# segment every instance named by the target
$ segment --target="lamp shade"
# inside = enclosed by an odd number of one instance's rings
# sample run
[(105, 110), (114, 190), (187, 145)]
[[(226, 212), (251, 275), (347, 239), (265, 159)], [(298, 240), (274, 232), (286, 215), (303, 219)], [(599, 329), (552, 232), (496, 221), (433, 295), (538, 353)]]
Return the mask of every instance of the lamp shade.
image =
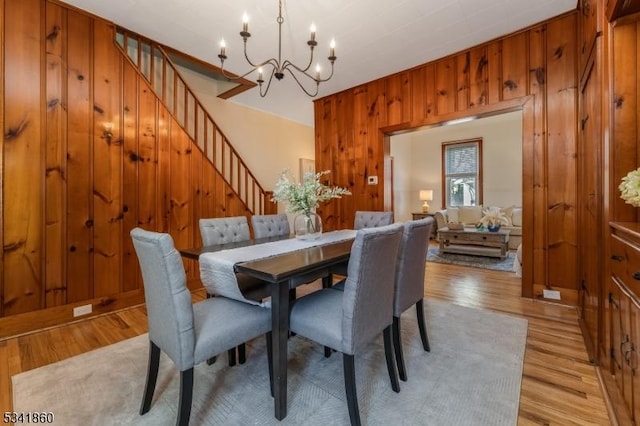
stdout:
[(419, 200), (422, 201), (432, 201), (433, 199), (433, 190), (420, 190), (419, 193)]

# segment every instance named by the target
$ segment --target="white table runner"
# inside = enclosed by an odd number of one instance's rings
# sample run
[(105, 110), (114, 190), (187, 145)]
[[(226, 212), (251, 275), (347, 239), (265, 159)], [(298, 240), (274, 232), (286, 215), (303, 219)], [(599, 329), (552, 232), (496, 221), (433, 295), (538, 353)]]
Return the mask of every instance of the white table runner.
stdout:
[(259, 302), (245, 299), (239, 289), (234, 269), (236, 263), (252, 261), (312, 247), (319, 246), (355, 238), (356, 230), (340, 230), (323, 233), (319, 239), (311, 241), (304, 241), (295, 238), (236, 248), (201, 254), (199, 258), (199, 262), (202, 282), (208, 293), (219, 295), (256, 305), (264, 305)]

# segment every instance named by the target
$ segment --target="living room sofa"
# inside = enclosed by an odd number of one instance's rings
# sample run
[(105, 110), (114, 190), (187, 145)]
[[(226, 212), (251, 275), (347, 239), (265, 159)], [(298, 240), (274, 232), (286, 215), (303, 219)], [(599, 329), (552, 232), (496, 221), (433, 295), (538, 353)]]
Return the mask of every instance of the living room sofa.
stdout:
[[(456, 223), (462, 223), (466, 227), (474, 227), (480, 221), (483, 216), (482, 210), (487, 207), (479, 206), (457, 206), (442, 210), (436, 211), (434, 215), (436, 221), (437, 229), (446, 227), (449, 222)], [(502, 225), (501, 229), (510, 231), (508, 247), (512, 250), (516, 250), (522, 241), (522, 209), (519, 207), (512, 206), (510, 207), (499, 207), (509, 223), (506, 225)]]

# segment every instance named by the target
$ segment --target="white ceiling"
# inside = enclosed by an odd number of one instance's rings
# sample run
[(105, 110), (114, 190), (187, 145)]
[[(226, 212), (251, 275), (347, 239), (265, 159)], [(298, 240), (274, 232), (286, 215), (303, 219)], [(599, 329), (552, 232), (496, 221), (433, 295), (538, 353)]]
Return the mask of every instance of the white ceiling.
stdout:
[[(308, 63), (308, 41), (311, 22), (317, 26), (317, 56), (323, 69), (328, 70), (328, 44), (333, 36), (336, 41), (336, 60), (334, 78), (320, 85), (319, 98), (463, 50), (576, 8), (578, 0), (284, 0), (283, 5), (283, 58), (300, 65)], [(250, 18), (249, 29), (252, 35), (248, 42), (249, 56), (255, 63), (277, 56), (277, 25), (278, 1), (272, 0), (63, 0), (68, 3), (102, 17), (140, 34), (218, 66), (219, 41), (224, 38), (227, 44), (226, 68), (240, 75), (249, 70), (242, 53), (242, 40), (240, 36), (242, 15), (246, 12)], [(299, 89), (288, 74), (284, 80), (273, 82), (267, 97), (260, 98), (257, 87), (233, 98), (234, 102), (308, 125), (313, 126), (313, 101)]]

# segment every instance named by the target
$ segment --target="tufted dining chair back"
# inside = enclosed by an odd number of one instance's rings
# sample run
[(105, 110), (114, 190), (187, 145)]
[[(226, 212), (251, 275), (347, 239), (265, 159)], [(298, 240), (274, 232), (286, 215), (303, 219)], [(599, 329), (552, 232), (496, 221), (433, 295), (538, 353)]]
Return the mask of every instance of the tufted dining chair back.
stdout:
[(393, 223), (394, 218), (393, 216), (393, 212), (375, 211), (356, 211), (355, 216), (354, 225), (354, 229), (357, 230), (367, 228), (371, 228), (389, 225)]
[(233, 216), (235, 217), (211, 218), (204, 218), (199, 220), (199, 227), (204, 246), (229, 243), (234, 242), (246, 241), (250, 239), (249, 227), (246, 216)]
[(286, 214), (272, 214), (270, 215), (253, 215), (251, 218), (253, 229), (255, 239), (286, 235), (290, 235), (290, 225)]
[[(199, 224), (203, 245), (205, 246), (238, 242), (249, 241), (250, 237), (248, 222), (246, 216), (233, 216), (235, 217), (212, 218), (200, 219)], [(237, 273), (236, 277), (239, 289), (245, 298), (256, 301), (261, 301), (270, 295), (270, 288), (261, 280), (241, 273)], [(241, 361), (243, 357), (241, 354)]]

